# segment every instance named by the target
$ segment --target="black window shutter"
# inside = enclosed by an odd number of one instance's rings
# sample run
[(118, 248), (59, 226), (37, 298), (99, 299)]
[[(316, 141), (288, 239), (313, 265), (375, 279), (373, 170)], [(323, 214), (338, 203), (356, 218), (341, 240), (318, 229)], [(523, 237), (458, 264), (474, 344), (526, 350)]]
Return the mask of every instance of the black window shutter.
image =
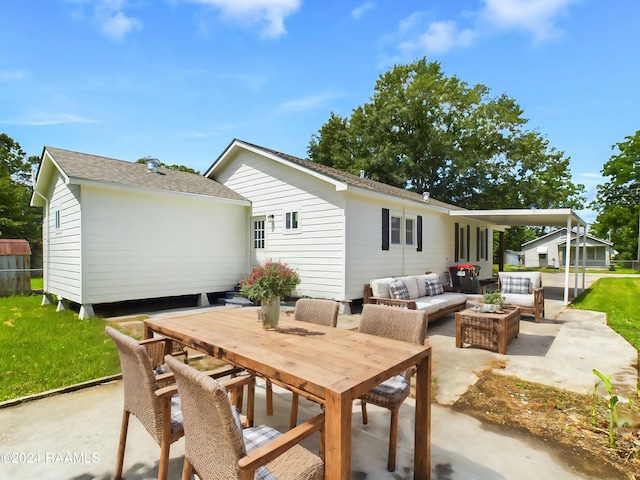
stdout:
[(471, 226), (467, 225), (466, 236), (466, 259), (471, 260), (470, 251), (470, 227)]
[(382, 250), (389, 250), (390, 244), (390, 213), (389, 209), (382, 208)]
[(460, 246), (459, 229), (459, 223), (455, 223), (454, 226), (455, 230), (454, 234), (455, 240), (455, 248), (454, 261), (457, 262), (459, 261), (459, 250)]
[(485, 252), (485, 258), (486, 260), (490, 260), (488, 255), (489, 247), (488, 249), (489, 235), (489, 229), (485, 229)]
[(422, 216), (417, 216), (417, 251), (419, 252), (423, 251), (423, 229)]
[(480, 227), (476, 227), (476, 261), (479, 261), (481, 256), (481, 231)]

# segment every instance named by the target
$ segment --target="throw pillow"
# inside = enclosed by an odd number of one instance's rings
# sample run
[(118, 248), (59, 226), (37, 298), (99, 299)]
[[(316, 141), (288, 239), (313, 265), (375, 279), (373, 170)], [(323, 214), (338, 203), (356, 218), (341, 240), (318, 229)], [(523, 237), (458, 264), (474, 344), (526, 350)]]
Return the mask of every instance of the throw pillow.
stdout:
[(506, 276), (502, 278), (501, 289), (502, 293), (507, 294), (530, 294), (530, 279), (522, 277), (512, 277)]
[(432, 296), (440, 295), (444, 293), (444, 288), (439, 280), (429, 279), (425, 279), (425, 283), (427, 295)]
[(409, 300), (410, 298), (409, 290), (403, 281), (397, 281), (390, 283), (389, 288), (390, 295), (392, 299)]

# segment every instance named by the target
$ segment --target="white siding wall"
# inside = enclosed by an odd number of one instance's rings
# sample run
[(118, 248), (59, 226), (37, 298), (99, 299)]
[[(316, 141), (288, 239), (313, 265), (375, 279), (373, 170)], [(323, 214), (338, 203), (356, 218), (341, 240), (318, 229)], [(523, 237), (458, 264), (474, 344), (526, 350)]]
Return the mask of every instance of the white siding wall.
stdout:
[[(252, 216), (274, 215), (274, 220), (266, 222), (265, 258), (283, 261), (297, 271), (301, 278), (301, 282), (296, 291), (297, 295), (344, 300), (344, 277), (345, 273), (344, 250), (344, 235), (343, 192), (336, 192), (335, 187), (310, 175), (249, 152), (241, 152), (215, 179), (252, 201)], [(300, 212), (300, 227), (298, 233), (284, 233), (284, 213), (293, 210)]]
[(230, 290), (244, 275), (248, 264), (247, 229), (248, 208), (218, 201), (213, 199), (121, 191), (82, 186), (83, 224), (84, 303), (104, 303), (127, 300)]
[[(455, 255), (455, 222), (465, 224), (463, 219), (451, 217), (446, 213), (433, 210), (415, 203), (397, 203), (384, 199), (378, 199), (353, 193), (349, 197), (347, 212), (347, 266), (346, 297), (353, 299), (362, 297), (364, 284), (375, 278), (432, 272), (447, 276), (447, 258), (453, 266)], [(404, 219), (422, 216), (423, 230), (423, 247), (421, 252), (417, 251), (417, 241), (412, 245), (390, 245), (389, 250), (382, 250), (382, 208), (389, 208), (391, 216), (398, 216)], [(487, 278), (492, 276), (492, 231), (489, 232), (488, 260), (476, 261), (476, 227), (487, 228), (487, 225), (471, 222), (467, 222), (471, 227), (471, 262), (464, 262), (481, 266), (480, 278)], [(402, 235), (404, 240), (404, 229)]]
[[(45, 217), (47, 224), (42, 227), (45, 236), (48, 232), (49, 238), (45, 240), (45, 249), (48, 248), (49, 260), (46, 266), (44, 285), (47, 292), (72, 301), (78, 302), (81, 298), (81, 219), (80, 190), (77, 185), (66, 186), (57, 171), (51, 183), (51, 188), (47, 196), (50, 200), (49, 209)], [(59, 210), (60, 228), (56, 230), (56, 210)]]

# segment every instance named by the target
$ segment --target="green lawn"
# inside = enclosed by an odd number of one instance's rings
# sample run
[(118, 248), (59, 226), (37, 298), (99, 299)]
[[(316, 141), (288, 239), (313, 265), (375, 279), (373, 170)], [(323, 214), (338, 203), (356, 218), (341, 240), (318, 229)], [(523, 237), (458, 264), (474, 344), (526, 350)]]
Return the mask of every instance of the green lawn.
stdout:
[(632, 277), (626, 278), (602, 278), (598, 280), (588, 289), (572, 302), (571, 307), (586, 310), (605, 312), (607, 316), (608, 325), (633, 345), (640, 352), (640, 312), (638, 308), (638, 301), (640, 297), (640, 279)]
[(56, 305), (40, 306), (42, 296), (15, 296), (0, 299), (0, 401), (37, 393), (74, 384), (117, 373), (121, 370), (116, 348), (111, 339), (103, 332), (107, 321), (97, 318), (86, 320), (79, 320), (76, 312), (68, 310), (56, 313)]

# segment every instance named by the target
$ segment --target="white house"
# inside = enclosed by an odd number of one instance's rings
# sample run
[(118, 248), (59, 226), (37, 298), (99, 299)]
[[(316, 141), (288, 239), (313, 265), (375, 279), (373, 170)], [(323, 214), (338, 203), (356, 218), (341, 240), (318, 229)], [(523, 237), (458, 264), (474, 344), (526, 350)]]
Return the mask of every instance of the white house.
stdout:
[[(537, 268), (544, 267), (559, 268), (567, 266), (566, 258), (567, 228), (560, 228), (522, 245), (525, 259), (525, 268)], [(608, 268), (612, 257), (615, 253), (612, 242), (586, 234), (580, 236), (580, 241), (576, 243), (576, 232), (570, 231), (570, 239), (571, 251), (569, 265), (575, 265), (575, 248), (584, 249), (584, 262), (587, 267), (597, 267)]]
[[(367, 179), (365, 171), (361, 177), (246, 142), (234, 139), (203, 176), (167, 169), (148, 169), (145, 165), (58, 149), (45, 147), (35, 184), (32, 205), (44, 207), (43, 242), (45, 302), (57, 295), (61, 309), (70, 301), (81, 305), (80, 316), (91, 316), (95, 304), (196, 294), (204, 304), (209, 295), (231, 290), (255, 265), (269, 259), (287, 262), (302, 278), (295, 294), (344, 302), (362, 298), (364, 285), (374, 278), (436, 272), (448, 280), (449, 266), (471, 264), (480, 267), (480, 279), (492, 277), (493, 231), (503, 232), (510, 225), (586, 225), (571, 209), (469, 211), (420, 194)], [(568, 300), (568, 269), (565, 281), (565, 304)]]
[(93, 304), (107, 303), (137, 299), (199, 294), (202, 302), (207, 302), (206, 293), (230, 290), (249, 268), (248, 225), (250, 202), (239, 194), (208, 178), (194, 174), (129, 162), (53, 148), (44, 147), (31, 204), (43, 207), (43, 256), (45, 301), (55, 295), (60, 299), (59, 308), (64, 308), (69, 300), (81, 305), (80, 317), (93, 315)]
[(450, 216), (452, 209), (463, 213), (460, 208), (411, 192), (235, 139), (204, 174), (209, 178), (214, 179), (251, 201), (251, 259), (254, 264), (269, 259), (284, 261), (298, 272), (302, 281), (297, 290), (298, 295), (326, 298), (345, 301), (362, 298), (364, 285), (372, 278), (429, 272), (448, 273), (448, 264), (469, 263), (481, 266), (481, 278), (492, 276), (492, 253), (493, 224), (484, 221)]

